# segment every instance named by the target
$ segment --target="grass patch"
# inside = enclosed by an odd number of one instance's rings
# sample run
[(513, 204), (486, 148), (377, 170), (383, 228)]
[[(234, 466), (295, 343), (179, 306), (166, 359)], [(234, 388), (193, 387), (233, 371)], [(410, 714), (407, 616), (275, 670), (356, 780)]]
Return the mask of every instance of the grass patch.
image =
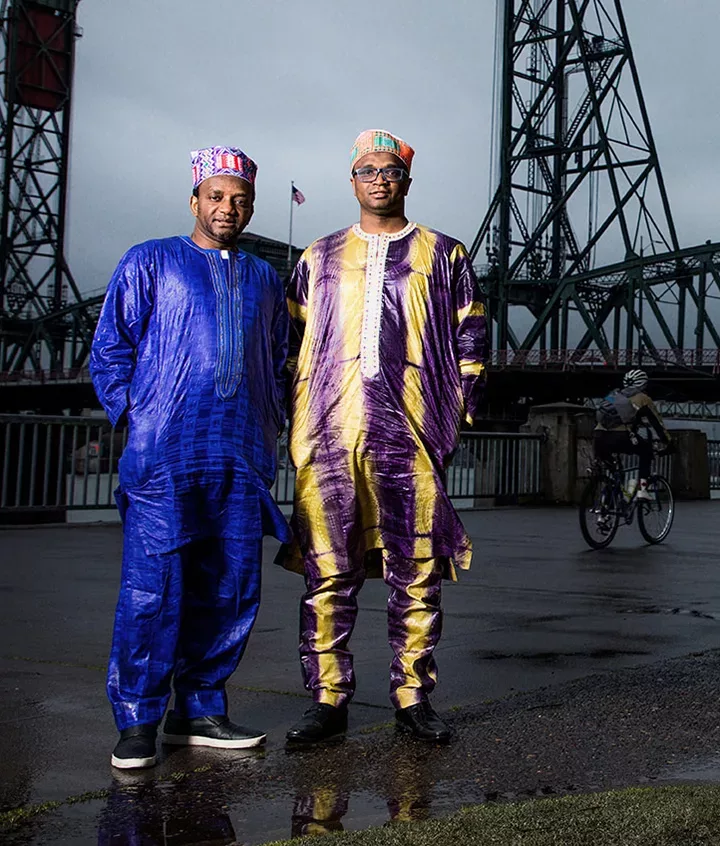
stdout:
[[(717, 846), (720, 842), (720, 786), (683, 786), (656, 788), (636, 788), (586, 795), (534, 800), (518, 803), (480, 805), (466, 809), (445, 819), (414, 823), (400, 823), (364, 831), (332, 835), (322, 840), (324, 844), (338, 843), (344, 846)], [(282, 842), (287, 846), (317, 846), (318, 841), (311, 837)]]
[(64, 805), (74, 805), (97, 800), (107, 799), (111, 792), (107, 789), (102, 789), (68, 797), (61, 801), (52, 801), (19, 807), (0, 813), (0, 831), (12, 829), (27, 823), (36, 818), (56, 810)]
[(110, 789), (101, 789), (99, 790), (91, 791), (75, 796), (68, 797), (65, 801), (65, 804), (72, 805), (109, 798), (110, 794)]
[(0, 813), (0, 830), (14, 827), (29, 821), (35, 817), (49, 812), (61, 806), (62, 802), (53, 801), (40, 804), (32, 805), (14, 809)]

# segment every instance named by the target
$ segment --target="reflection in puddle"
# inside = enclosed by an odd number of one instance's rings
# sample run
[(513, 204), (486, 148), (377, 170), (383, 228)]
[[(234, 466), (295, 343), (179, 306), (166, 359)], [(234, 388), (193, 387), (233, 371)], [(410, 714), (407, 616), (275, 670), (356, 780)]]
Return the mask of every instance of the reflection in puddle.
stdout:
[(349, 794), (343, 791), (329, 787), (323, 787), (317, 789), (313, 794), (297, 796), (294, 803), (291, 827), (291, 837), (297, 837), (314, 834), (328, 834), (345, 830), (342, 821), (348, 812), (349, 802)]
[(384, 800), (365, 791), (348, 792), (337, 787), (322, 786), (308, 793), (270, 798), (254, 798), (233, 807), (221, 806), (209, 796), (204, 797), (204, 807), (199, 806), (200, 795), (190, 796), (187, 808), (182, 809), (183, 797), (176, 795), (171, 799), (167, 786), (158, 784), (132, 788), (115, 786), (98, 826), (97, 846), (218, 846), (238, 843), (259, 844), (272, 840), (359, 830), (388, 823), (420, 820), (459, 808), (463, 803), (457, 796), (450, 806), (442, 801), (431, 811), (430, 796), (414, 793), (409, 793)]
[[(412, 743), (394, 742), (386, 746), (364, 751), (367, 757), (323, 756), (308, 756), (304, 767), (302, 757), (293, 756), (290, 773), (295, 794), (292, 818), (292, 835), (326, 834), (395, 822), (427, 819), (433, 813), (443, 813), (435, 806), (441, 784), (436, 781), (437, 774), (433, 767), (434, 751), (444, 758), (448, 750), (429, 748)], [(382, 773), (382, 779), (373, 778), (373, 771)], [(455, 796), (454, 783), (447, 794)], [(460, 804), (455, 797), (454, 808)]]
[(158, 782), (145, 785), (132, 789), (121, 787), (116, 782), (110, 796), (106, 810), (101, 819), (98, 831), (97, 846), (183, 846), (199, 846), (203, 844), (219, 846), (237, 843), (235, 830), (227, 812), (220, 807), (215, 806), (209, 796), (205, 807), (193, 807), (184, 815), (175, 806), (172, 816), (167, 816), (168, 799), (166, 785)]
[(350, 795), (346, 791), (324, 787), (309, 795), (299, 795), (295, 798), (292, 817), (291, 832), (292, 837), (327, 834), (362, 828), (389, 822), (406, 822), (428, 819), (431, 815), (431, 804), (429, 796), (413, 793), (397, 796), (386, 800), (384, 812), (381, 808), (377, 797), (361, 792)]

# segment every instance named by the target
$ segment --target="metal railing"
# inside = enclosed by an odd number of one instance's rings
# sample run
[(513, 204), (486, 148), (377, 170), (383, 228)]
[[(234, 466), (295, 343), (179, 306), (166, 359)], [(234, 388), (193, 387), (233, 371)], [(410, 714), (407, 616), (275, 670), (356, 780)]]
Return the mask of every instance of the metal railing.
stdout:
[[(669, 455), (656, 455), (653, 459), (651, 469), (652, 474), (662, 475), (672, 485), (672, 457)], [(620, 461), (622, 466), (624, 475), (624, 485), (634, 478), (637, 482), (639, 475), (639, 463), (636, 455), (619, 455)]]
[(90, 368), (84, 367), (77, 368), (56, 370), (26, 370), (0, 373), (0, 384), (8, 386), (15, 385), (36, 385), (70, 383), (91, 383)]
[(494, 350), (491, 355), (491, 362), (493, 369), (527, 369), (576, 370), (635, 367), (646, 367), (652, 370), (665, 370), (693, 368), (709, 369), (714, 374), (720, 372), (720, 349), (696, 349), (658, 349), (651, 352), (645, 350), (629, 349), (609, 350), (605, 352), (597, 349), (529, 350)]
[[(118, 482), (118, 461), (127, 441), (126, 428), (113, 429), (105, 418), (22, 415), (0, 415), (0, 514), (10, 513), (87, 511), (116, 508), (113, 494)], [(447, 485), (450, 496), (461, 506), (472, 507), (478, 498), (504, 498), (541, 494), (540, 456), (542, 435), (526, 434), (469, 432), (463, 434), (459, 447), (447, 472)], [(290, 505), (293, 499), (295, 472), (288, 458), (285, 436), (278, 445), (278, 473), (272, 489), (273, 496), (280, 505)]]
[(544, 436), (538, 434), (493, 433), (468, 432), (463, 434), (457, 451), (447, 472), (447, 489), (452, 500), (464, 500), (491, 497), (495, 498), (539, 495), (541, 491), (541, 447)]
[[(603, 351), (595, 348), (585, 349), (545, 349), (495, 350), (491, 351), (490, 364), (494, 370), (516, 369), (529, 370), (581, 371), (614, 368), (643, 367), (653, 370), (667, 370), (700, 368), (716, 374), (720, 372), (720, 348), (698, 348), (679, 349), (661, 348), (650, 351), (636, 348)], [(70, 369), (50, 370), (26, 370), (0, 373), (0, 383), (6, 386), (75, 383), (89, 383), (91, 379), (88, 366)]]
[(117, 476), (117, 462), (126, 442), (127, 434), (125, 429), (114, 430), (106, 419), (101, 418), (22, 415), (0, 415), (0, 512), (15, 512), (82, 509), (115, 508), (113, 493)]

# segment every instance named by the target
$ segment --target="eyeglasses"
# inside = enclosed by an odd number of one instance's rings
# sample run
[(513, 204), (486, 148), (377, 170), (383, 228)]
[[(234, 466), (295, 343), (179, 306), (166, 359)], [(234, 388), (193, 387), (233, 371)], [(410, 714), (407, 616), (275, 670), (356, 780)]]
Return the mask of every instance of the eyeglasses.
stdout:
[(395, 183), (400, 182), (408, 176), (408, 172), (403, 168), (393, 166), (376, 168), (367, 166), (352, 171), (352, 175), (357, 178), (360, 182), (369, 183), (375, 182), (379, 174), (385, 181)]

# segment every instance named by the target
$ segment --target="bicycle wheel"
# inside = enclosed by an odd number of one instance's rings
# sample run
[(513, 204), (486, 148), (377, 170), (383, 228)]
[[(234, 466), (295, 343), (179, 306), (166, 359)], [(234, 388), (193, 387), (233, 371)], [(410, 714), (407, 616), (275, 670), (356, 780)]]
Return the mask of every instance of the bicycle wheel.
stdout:
[(618, 529), (620, 514), (620, 507), (617, 499), (619, 494), (613, 480), (606, 476), (591, 478), (582, 493), (579, 509), (579, 516), (581, 532), (588, 545), (595, 549), (601, 549), (608, 546), (613, 539)]
[(641, 534), (648, 544), (655, 544), (662, 542), (667, 536), (671, 528), (674, 517), (674, 499), (670, 485), (664, 477), (655, 475), (649, 478), (647, 488), (651, 496), (651, 500), (638, 501), (638, 523)]

